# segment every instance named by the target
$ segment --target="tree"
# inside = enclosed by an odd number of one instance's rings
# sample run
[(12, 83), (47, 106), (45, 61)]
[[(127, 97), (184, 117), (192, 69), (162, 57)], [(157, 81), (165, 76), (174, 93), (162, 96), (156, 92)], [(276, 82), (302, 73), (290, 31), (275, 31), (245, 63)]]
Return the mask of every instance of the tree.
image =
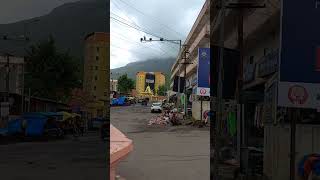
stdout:
[(160, 87), (159, 85), (158, 93), (157, 91), (158, 95), (163, 96), (165, 96), (167, 91), (167, 89), (166, 85), (161, 85)]
[(121, 75), (118, 79), (118, 90), (122, 93), (127, 93), (131, 91), (133, 88), (134, 90), (134, 80), (133, 80), (129, 78), (128, 78), (127, 74), (123, 74), (125, 75)]
[(50, 37), (49, 39), (40, 43), (36, 45), (32, 45), (27, 52), (27, 64), (26, 68), (28, 73), (25, 78), (26, 83), (26, 87), (31, 89), (31, 94), (35, 96), (52, 99), (65, 102), (68, 99), (72, 89), (77, 87), (81, 87), (80, 67), (79, 60), (75, 59), (74, 57), (70, 56), (68, 52), (61, 52), (56, 49), (54, 38)]

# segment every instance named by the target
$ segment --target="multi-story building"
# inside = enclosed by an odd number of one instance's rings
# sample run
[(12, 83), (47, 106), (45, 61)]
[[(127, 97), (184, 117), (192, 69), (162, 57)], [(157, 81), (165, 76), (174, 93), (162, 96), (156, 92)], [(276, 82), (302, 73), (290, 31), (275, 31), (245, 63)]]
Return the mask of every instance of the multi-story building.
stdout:
[[(200, 114), (201, 104), (196, 95), (197, 81), (197, 76), (198, 54), (198, 48), (210, 48), (210, 38), (209, 40), (210, 29), (209, 0), (206, 0), (199, 14), (188, 35), (184, 43), (188, 45), (185, 50), (189, 52), (187, 55), (187, 61), (193, 64), (187, 64), (186, 71), (184, 65), (180, 64), (184, 62), (183, 58), (184, 54), (182, 50), (179, 54), (177, 58), (171, 69), (171, 81), (170, 88), (173, 89), (174, 81), (176, 76), (184, 77), (186, 73), (186, 83), (188, 104), (188, 108), (192, 108), (192, 112), (193, 118), (200, 120), (201, 112)], [(210, 105), (209, 107), (210, 101), (203, 101), (202, 105), (203, 107), (203, 112), (210, 109)], [(171, 93), (172, 96), (176, 94)], [(181, 98), (182, 93), (179, 98), (177, 99)]]
[(117, 92), (118, 90), (118, 80), (112, 79), (110, 79), (110, 92)]
[(161, 72), (137, 72), (136, 77), (136, 88), (137, 94), (141, 94), (141, 93), (145, 92), (146, 88), (149, 86), (153, 94), (153, 95), (157, 95), (157, 91), (159, 90), (159, 87), (165, 85), (165, 75)]
[(109, 47), (110, 45), (110, 37), (108, 33), (104, 32), (93, 32), (95, 33), (88, 34), (85, 39), (85, 49), (84, 72), (84, 78), (83, 87), (84, 91), (90, 94), (93, 99), (91, 103), (89, 103), (87, 109), (89, 118), (102, 117), (106, 117), (108, 112), (109, 98), (109, 88), (110, 82), (108, 82), (110, 79), (109, 75), (110, 53)]
[(7, 92), (6, 82), (7, 80), (7, 65), (9, 62), (9, 70), (10, 68), (9, 75), (9, 89), (10, 93), (17, 94), (22, 94), (23, 80), (23, 74), (24, 62), (24, 58), (20, 57), (9, 57), (9, 61), (7, 58), (7, 57), (0, 56), (0, 92)]

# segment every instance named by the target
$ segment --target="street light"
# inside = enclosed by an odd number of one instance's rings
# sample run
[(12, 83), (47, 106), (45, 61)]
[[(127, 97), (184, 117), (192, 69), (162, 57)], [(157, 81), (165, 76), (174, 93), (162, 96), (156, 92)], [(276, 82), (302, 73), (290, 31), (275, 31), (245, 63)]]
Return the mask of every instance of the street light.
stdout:
[[(161, 38), (155, 40), (151, 38), (150, 37), (148, 41), (145, 35), (143, 38), (140, 38), (141, 43), (142, 42), (148, 42), (159, 41), (164, 42), (162, 41), (170, 42), (174, 44), (179, 44), (179, 55), (181, 52), (182, 44), (182, 40), (172, 40)], [(184, 104), (185, 118), (187, 115), (187, 104), (186, 81), (187, 81), (186, 78), (186, 68), (187, 64), (193, 64), (191, 63), (187, 63), (186, 60), (188, 58), (184, 57), (185, 61), (184, 63), (180, 63), (178, 62), (179, 65), (182, 64), (186, 65), (185, 66), (185, 70), (184, 77), (185, 75), (184, 79), (185, 78), (184, 97), (185, 97)], [(181, 85), (180, 80), (180, 67), (179, 67), (179, 71), (178, 86), (178, 94), (180, 94)], [(187, 53), (186, 51), (186, 53), (185, 56)]]

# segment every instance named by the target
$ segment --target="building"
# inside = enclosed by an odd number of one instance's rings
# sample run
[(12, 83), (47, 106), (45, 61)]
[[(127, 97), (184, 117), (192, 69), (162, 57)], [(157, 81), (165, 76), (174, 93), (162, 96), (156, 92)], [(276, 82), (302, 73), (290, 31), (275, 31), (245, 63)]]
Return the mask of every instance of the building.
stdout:
[(9, 89), (10, 93), (21, 94), (22, 94), (23, 80), (24, 59), (25, 58), (19, 57), (9, 57), (9, 60), (6, 58), (8, 57), (0, 56), (0, 91), (1, 93), (6, 92), (7, 92), (6, 82), (7, 78), (7, 63), (9, 62), (9, 70), (10, 68), (9, 75)]
[[(287, 1), (287, 7), (281, 7), (282, 1), (271, 0), (266, 3), (266, 7), (246, 10), (243, 16), (243, 64), (239, 63), (239, 68), (243, 73), (239, 73), (239, 78), (242, 78), (243, 84), (239, 93), (240, 101), (236, 112), (242, 116), (237, 117), (237, 121), (243, 123), (237, 123), (237, 128), (242, 131), (237, 133), (238, 139), (238, 157), (242, 156), (240, 164), (246, 164), (252, 153), (248, 153), (248, 147), (253, 147), (262, 151), (264, 156), (254, 160), (263, 162), (263, 173), (266, 179), (275, 180), (286, 179), (290, 179), (290, 175), (291, 157), (294, 157), (295, 161), (292, 167), (295, 172), (295, 179), (298, 179), (297, 174), (299, 163), (305, 155), (320, 151), (319, 140), (320, 136), (319, 131), (319, 112), (315, 109), (307, 108), (301, 109), (282, 107), (278, 107), (279, 103), (277, 99), (279, 97), (278, 90), (280, 57), (283, 55), (281, 51), (281, 33), (281, 21), (288, 26), (288, 19), (280, 19), (284, 16), (280, 9), (290, 11), (292, 13), (296, 12), (292, 8), (299, 9), (305, 16), (307, 7), (311, 9), (315, 7), (312, 1), (300, 8), (299, 4), (289, 4), (293, 1)], [(225, 35), (224, 47), (230, 49), (240, 50), (238, 39), (238, 23), (239, 11), (236, 9), (229, 9), (225, 17)], [(214, 10), (211, 14), (217, 23), (211, 31), (216, 44), (219, 38), (218, 35), (218, 30), (221, 25), (221, 21), (219, 21), (219, 10)], [(291, 38), (299, 37), (299, 40), (292, 42), (297, 44), (301, 43), (307, 46), (308, 40), (306, 34), (301, 34), (295, 33)], [(298, 117), (295, 134), (291, 134), (291, 125), (293, 121), (293, 116)], [(297, 28), (301, 28), (308, 30), (307, 23), (303, 26), (296, 24)], [(296, 58), (302, 61), (312, 62), (312, 59), (307, 59)], [(295, 147), (291, 150), (291, 141), (295, 141)], [(300, 112), (299, 117), (293, 113), (298, 111)], [(291, 55), (300, 54), (295, 52), (290, 51)], [(295, 16), (289, 21), (296, 22)], [(251, 1), (261, 5), (261, 1)], [(291, 74), (299, 73), (291, 69)], [(294, 58), (291, 66), (295, 66)], [(316, 31), (313, 27), (311, 33)], [(294, 32), (299, 32), (295, 28)], [(318, 12), (314, 9), (313, 12)], [(305, 19), (311, 24), (309, 20)]]
[(165, 75), (161, 72), (144, 72), (140, 71), (142, 72), (137, 72), (136, 77), (136, 90), (138, 95), (140, 95), (144, 93), (149, 86), (150, 88), (152, 95), (157, 95), (157, 92), (161, 86), (165, 85)]
[(88, 118), (106, 117), (108, 113), (108, 107), (110, 99), (109, 94), (109, 88), (110, 82), (108, 82), (110, 79), (109, 75), (110, 67), (110, 48), (109, 50), (110, 42), (110, 34), (103, 32), (93, 32), (95, 33), (88, 34), (85, 38), (84, 73), (83, 90), (88, 93), (93, 97), (93, 101), (87, 104), (87, 108), (88, 114)]
[[(209, 37), (210, 33), (210, 23), (209, 4), (209, 0), (206, 0), (199, 14), (188, 35), (184, 43), (184, 44), (188, 44), (184, 51), (188, 51), (187, 57), (187, 61), (193, 64), (188, 64), (186, 68), (186, 85), (187, 91), (188, 107), (192, 109), (192, 114), (194, 119), (200, 120), (201, 116), (201, 111), (200, 113), (201, 108), (199, 99), (196, 95), (197, 81), (197, 75), (198, 53), (198, 48), (210, 48), (210, 41)], [(185, 66), (180, 64), (184, 62), (184, 60), (182, 60), (184, 55), (183, 51), (181, 51), (176, 59), (176, 60), (171, 69), (171, 81), (170, 88), (173, 89), (174, 84), (174, 80), (176, 76), (185, 77)], [(203, 101), (203, 112), (210, 109), (209, 103), (208, 99), (207, 101)], [(179, 94), (177, 98), (177, 102), (180, 102), (181, 94)], [(172, 96), (177, 96), (177, 94), (171, 93)]]
[(110, 92), (117, 92), (118, 90), (118, 80), (112, 79), (110, 79)]

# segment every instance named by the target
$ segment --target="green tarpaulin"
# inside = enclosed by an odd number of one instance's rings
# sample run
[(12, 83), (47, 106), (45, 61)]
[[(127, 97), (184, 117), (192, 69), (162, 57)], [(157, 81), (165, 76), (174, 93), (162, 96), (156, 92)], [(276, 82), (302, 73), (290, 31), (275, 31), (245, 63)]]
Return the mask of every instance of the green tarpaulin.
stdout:
[(236, 134), (237, 128), (236, 117), (236, 113), (234, 112), (230, 112), (228, 115), (227, 121), (228, 127), (229, 132), (231, 136), (234, 136)]

